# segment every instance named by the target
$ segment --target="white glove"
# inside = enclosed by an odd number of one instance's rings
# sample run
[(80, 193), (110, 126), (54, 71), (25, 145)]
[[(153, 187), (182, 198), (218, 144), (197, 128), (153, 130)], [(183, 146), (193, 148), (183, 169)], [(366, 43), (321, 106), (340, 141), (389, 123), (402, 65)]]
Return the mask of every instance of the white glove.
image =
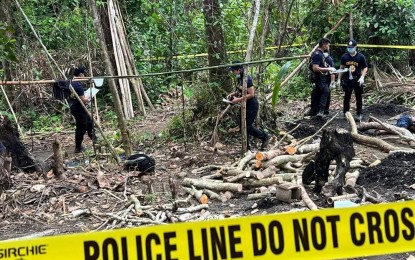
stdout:
[(341, 81), (339, 78), (336, 83), (337, 87), (340, 87), (341, 85)]
[(330, 84), (330, 90), (332, 90), (336, 88), (336, 84), (333, 80)]
[(364, 78), (365, 77), (361, 76), (358, 81), (358, 82), (360, 86), (364, 84)]

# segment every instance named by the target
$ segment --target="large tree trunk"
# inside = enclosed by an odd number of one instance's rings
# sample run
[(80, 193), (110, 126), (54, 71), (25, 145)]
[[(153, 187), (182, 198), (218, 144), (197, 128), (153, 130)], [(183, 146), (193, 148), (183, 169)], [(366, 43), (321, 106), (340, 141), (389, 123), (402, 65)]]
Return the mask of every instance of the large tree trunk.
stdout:
[[(221, 11), (218, 0), (203, 0), (203, 7), (205, 26), (205, 32), (207, 40), (208, 52), (208, 58), (209, 66), (217, 66), (227, 61), (227, 58), (225, 46), (224, 37), (221, 25)], [(218, 68), (209, 70), (210, 76), (210, 82), (215, 82), (219, 84), (226, 92), (232, 92), (232, 85), (226, 69)]]
[[(117, 87), (113, 79), (109, 79), (108, 81), (114, 104), (114, 108), (117, 115), (118, 125), (120, 130), (125, 152), (127, 156), (131, 155), (132, 147), (128, 129), (124, 116), (121, 103), (120, 98), (118, 94)], [(105, 35), (102, 26), (100, 16), (98, 12), (95, 0), (88, 0), (89, 4), (91, 8), (94, 19), (94, 24), (101, 47), (101, 50), (104, 57), (105, 69), (107, 75), (114, 75), (114, 73), (109, 53), (108, 54), (107, 45), (105, 39)]]
[(37, 161), (34, 158), (25, 147), (19, 139), (19, 135), (16, 129), (12, 125), (11, 121), (9, 120), (7, 116), (2, 116), (0, 119), (0, 151), (3, 145), (7, 151), (12, 159), (12, 168), (19, 168), (26, 172), (34, 172), (43, 173), (44, 171), (41, 164)]

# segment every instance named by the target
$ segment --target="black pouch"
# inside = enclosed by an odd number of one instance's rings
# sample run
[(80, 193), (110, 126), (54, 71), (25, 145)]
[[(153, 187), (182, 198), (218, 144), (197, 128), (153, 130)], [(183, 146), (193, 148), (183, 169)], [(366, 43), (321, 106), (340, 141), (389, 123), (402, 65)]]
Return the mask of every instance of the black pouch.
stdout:
[(155, 168), (155, 162), (154, 158), (151, 157), (144, 154), (133, 154), (127, 158), (124, 164), (124, 170), (130, 171), (134, 170), (139, 171), (144, 173), (149, 172), (153, 172)]

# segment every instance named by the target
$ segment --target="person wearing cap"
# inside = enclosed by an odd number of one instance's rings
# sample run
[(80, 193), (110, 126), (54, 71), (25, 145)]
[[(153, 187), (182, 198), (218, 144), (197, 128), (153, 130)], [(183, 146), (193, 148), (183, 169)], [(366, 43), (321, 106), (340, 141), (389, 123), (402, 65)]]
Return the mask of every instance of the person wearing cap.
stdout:
[[(270, 136), (262, 130), (258, 129), (254, 127), (254, 122), (257, 116), (259, 108), (259, 103), (255, 95), (253, 84), (253, 81), (250, 75), (248, 75), (247, 80), (246, 106), (246, 118), (247, 140), (247, 145), (249, 150), (249, 135), (262, 140), (261, 150), (264, 150), (267, 146), (270, 140)], [(237, 60), (232, 62), (233, 65), (229, 69), (235, 76), (237, 80), (237, 85), (235, 91), (227, 96), (228, 100), (229, 100), (234, 104), (243, 102), (244, 98), (242, 94), (242, 90), (244, 74), (244, 69), (239, 60)], [(241, 113), (240, 115), (240, 122), (241, 120)]]
[[(78, 100), (73, 96), (70, 100), (70, 110), (75, 119), (76, 126), (75, 133), (75, 153), (79, 153), (83, 152), (86, 148), (82, 144), (86, 131), (91, 139), (93, 138), (93, 130), (92, 121), (88, 114), (84, 109)], [(89, 97), (85, 96), (84, 87), (80, 82), (76, 81), (71, 81), (71, 84), (74, 90), (79, 97), (81, 101), (85, 104), (89, 103), (90, 99)], [(73, 72), (74, 77), (85, 77), (86, 71), (85, 67), (81, 66), (77, 68)]]
[(325, 52), (328, 53), (330, 46), (330, 40), (326, 38), (319, 39), (317, 50), (313, 53), (311, 58), (312, 62), (312, 66), (311, 68), (314, 74), (314, 87), (311, 94), (311, 107), (306, 116), (313, 116), (317, 115), (318, 118), (322, 118), (326, 109), (328, 114), (327, 102), (328, 102), (330, 91), (331, 76), (329, 72), (335, 70), (333, 64), (329, 64), (324, 54)]
[(340, 69), (348, 68), (348, 72), (343, 73), (339, 73), (337, 84), (338, 86), (342, 86), (344, 92), (343, 109), (344, 114), (350, 110), (350, 103), (352, 92), (354, 91), (356, 99), (356, 115), (358, 120), (361, 121), (362, 119), (363, 93), (364, 81), (368, 68), (365, 56), (356, 50), (357, 46), (356, 40), (352, 39), (348, 42), (347, 53), (343, 54), (341, 58), (341, 62)]

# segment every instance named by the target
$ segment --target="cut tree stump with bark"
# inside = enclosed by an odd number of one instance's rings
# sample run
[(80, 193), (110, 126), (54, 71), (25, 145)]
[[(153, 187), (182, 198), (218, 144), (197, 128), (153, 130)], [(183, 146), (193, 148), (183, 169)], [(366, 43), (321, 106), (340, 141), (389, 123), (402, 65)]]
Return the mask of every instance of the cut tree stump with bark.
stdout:
[(334, 159), (336, 162), (336, 173), (334, 174), (335, 178), (333, 181), (333, 186), (337, 194), (342, 194), (342, 190), (345, 180), (345, 175), (350, 166), (350, 162), (355, 155), (355, 152), (353, 146), (353, 140), (350, 132), (344, 129), (324, 129), (319, 151), (316, 155), (315, 160), (310, 162), (303, 171), (302, 178), (303, 183), (309, 185), (314, 179), (315, 181), (314, 193), (320, 193), (323, 186), (328, 181), (330, 161)]
[(0, 116), (0, 141), (5, 147), (7, 152), (9, 152), (12, 159), (12, 167), (21, 169), (25, 172), (32, 172), (36, 171), (40, 174), (44, 172), (41, 164), (37, 161), (34, 158), (25, 147), (19, 139), (19, 135), (17, 130), (13, 127), (11, 122), (7, 116)]

